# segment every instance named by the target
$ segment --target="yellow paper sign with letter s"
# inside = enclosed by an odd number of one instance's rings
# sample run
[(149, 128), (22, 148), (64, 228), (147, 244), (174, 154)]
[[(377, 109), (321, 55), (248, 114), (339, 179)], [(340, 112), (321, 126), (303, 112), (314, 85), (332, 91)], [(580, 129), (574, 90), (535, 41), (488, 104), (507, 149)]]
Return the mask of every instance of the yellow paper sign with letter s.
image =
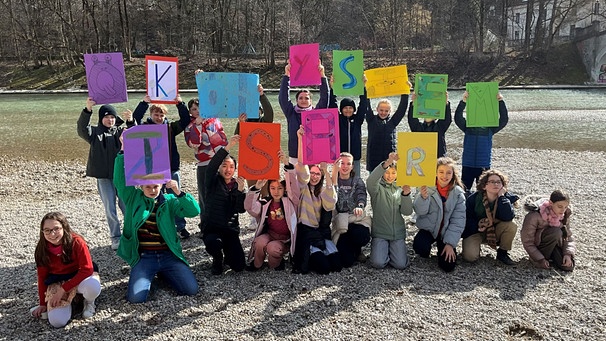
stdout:
[(397, 186), (408, 185), (412, 187), (427, 186), (435, 186), (437, 155), (437, 133), (431, 132), (399, 132), (397, 140), (397, 150), (399, 158), (397, 165)]
[(368, 98), (373, 98), (393, 96), (404, 94), (410, 94), (410, 87), (408, 83), (409, 79), (408, 80), (407, 66), (404, 65), (372, 69), (364, 71), (367, 78), (366, 86)]

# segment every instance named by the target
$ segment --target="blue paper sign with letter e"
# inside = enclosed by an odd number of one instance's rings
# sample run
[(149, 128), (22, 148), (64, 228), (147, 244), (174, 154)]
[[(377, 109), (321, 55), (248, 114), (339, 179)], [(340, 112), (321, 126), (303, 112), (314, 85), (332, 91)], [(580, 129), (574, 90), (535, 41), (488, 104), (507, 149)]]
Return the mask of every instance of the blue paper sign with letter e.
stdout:
[(178, 94), (178, 58), (171, 57), (146, 56), (146, 78), (147, 94), (150, 98), (152, 103), (177, 104), (176, 98)]
[(163, 124), (147, 124), (133, 127), (123, 132), (126, 185), (130, 186), (150, 184), (163, 184), (171, 179), (171, 175), (169, 157), (168, 134), (167, 126)]
[(200, 106), (200, 116), (205, 117), (232, 118), (238, 118), (240, 114), (246, 113), (248, 118), (259, 118), (259, 93), (257, 89), (259, 82), (259, 78), (258, 74), (235, 73), (211, 72), (199, 72), (196, 77)]

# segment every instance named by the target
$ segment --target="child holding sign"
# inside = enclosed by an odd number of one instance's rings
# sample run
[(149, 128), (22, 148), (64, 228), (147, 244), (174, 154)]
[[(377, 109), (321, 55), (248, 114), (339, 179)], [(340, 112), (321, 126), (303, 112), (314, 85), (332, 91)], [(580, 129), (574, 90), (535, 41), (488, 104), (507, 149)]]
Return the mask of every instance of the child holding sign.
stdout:
[(410, 186), (406, 185), (399, 188), (396, 184), (396, 162), (399, 158), (397, 153), (391, 152), (388, 159), (374, 169), (369, 176), (366, 183), (373, 211), (371, 237), (372, 235), (370, 259), (371, 265), (376, 268), (383, 268), (389, 265), (397, 269), (405, 269), (409, 264), (408, 250), (406, 243), (406, 225), (403, 215), (409, 215), (413, 212)]
[[(249, 190), (244, 203), (246, 210), (257, 221), (255, 236), (248, 257), (249, 262), (254, 259), (246, 268), (253, 271), (261, 268), (267, 253), (268, 264), (271, 269), (284, 270), (285, 264), (283, 256), (290, 252), (294, 257), (296, 238), (297, 216), (300, 192), (294, 168), (288, 161), (288, 156), (281, 150), (277, 156), (284, 162), (285, 179), (281, 181), (277, 180), (258, 180), (255, 185)], [(259, 198), (261, 191), (266, 183), (269, 188), (270, 197)]]
[[(400, 100), (399, 104), (394, 115), (391, 115), (392, 109), (392, 102), (388, 99), (380, 99), (377, 106), (377, 115), (374, 115), (370, 106), (370, 100), (367, 101), (367, 113), (366, 118), (368, 129), (368, 140), (367, 149), (366, 168), (369, 172), (373, 170), (388, 157), (389, 153), (396, 151), (396, 128), (405, 115), (408, 104), (409, 94), (402, 94)], [(412, 83), (408, 82), (411, 87)]]
[(479, 177), (483, 171), (491, 168), (491, 162), (493, 135), (503, 129), (508, 124), (508, 112), (503, 97), (500, 93), (497, 94), (499, 117), (499, 122), (497, 127), (467, 127), (467, 120), (462, 116), (469, 96), (469, 92), (465, 91), (462, 99), (455, 110), (455, 115), (454, 119), (456, 124), (464, 133), (463, 151), (462, 160), (462, 173), (461, 178), (468, 196), (475, 179), (477, 185)]
[(454, 161), (447, 157), (442, 157), (437, 160), (436, 185), (431, 187), (422, 186), (413, 203), (414, 210), (417, 216), (416, 225), (419, 229), (413, 241), (413, 249), (420, 257), (429, 258), (433, 243), (437, 241), (438, 255), (438, 266), (446, 272), (451, 272), (456, 267), (456, 248), (466, 223), (466, 211), (464, 190), (457, 174)]
[(446, 146), (445, 135), (452, 121), (452, 115), (450, 103), (448, 100), (448, 93), (446, 93), (446, 97), (445, 118), (437, 120), (430, 118), (425, 118), (422, 122), (418, 119), (413, 117), (414, 108), (413, 104), (416, 98), (416, 92), (411, 95), (412, 102), (411, 100), (408, 113), (408, 122), (411, 132), (436, 132), (438, 136), (438, 147), (437, 154), (438, 158), (446, 156)]
[(240, 135), (234, 135), (226, 146), (218, 150), (211, 159), (205, 174), (205, 199), (206, 209), (203, 216), (202, 225), (202, 237), (207, 251), (213, 258), (211, 270), (212, 275), (219, 275), (223, 273), (223, 258), (233, 271), (239, 272), (245, 269), (245, 255), (239, 237), (240, 229), (238, 214), (246, 212), (244, 207), (246, 180), (241, 177), (235, 177), (236, 167), (236, 161), (228, 152), (240, 141)]
[[(301, 112), (314, 109), (313, 105), (311, 92), (307, 89), (299, 90), (296, 94), (296, 105), (293, 105), (290, 98), (290, 72), (291, 66), (290, 63), (285, 66), (285, 73), (282, 79), (279, 92), (279, 102), (282, 110), (287, 120), (288, 142), (288, 154), (290, 158), (290, 164), (297, 164), (298, 143), (297, 132), (301, 124)], [(328, 100), (329, 94), (328, 81), (325, 75), (324, 67), (320, 60), (318, 67), (321, 75), (320, 98), (316, 107), (319, 109), (324, 109), (328, 107)]]

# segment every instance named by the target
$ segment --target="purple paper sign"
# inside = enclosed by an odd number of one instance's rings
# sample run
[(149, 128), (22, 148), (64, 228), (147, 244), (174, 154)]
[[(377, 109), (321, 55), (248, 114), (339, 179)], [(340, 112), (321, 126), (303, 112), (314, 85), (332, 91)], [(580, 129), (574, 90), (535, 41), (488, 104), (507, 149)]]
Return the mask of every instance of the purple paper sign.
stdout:
[(163, 184), (171, 179), (171, 175), (169, 157), (168, 134), (167, 124), (144, 124), (129, 129), (123, 132), (126, 185), (130, 186), (150, 184)]
[(328, 109), (317, 109), (302, 112), (302, 124), (305, 130), (302, 141), (303, 145), (303, 163), (308, 165), (313, 164), (317, 164), (321, 162), (333, 162), (339, 157), (340, 149), (338, 110), (337, 108), (330, 108)]
[(107, 53), (85, 54), (84, 59), (89, 95), (97, 104), (106, 104), (124, 102), (128, 101), (127, 89), (123, 59), (122, 53), (118, 52), (114, 53)]
[(290, 73), (290, 85), (294, 86), (321, 85), (321, 77), (319, 69), (318, 71), (319, 55), (319, 46), (318, 42), (313, 44), (306, 44), (290, 46), (290, 56), (289, 61), (291, 66)]

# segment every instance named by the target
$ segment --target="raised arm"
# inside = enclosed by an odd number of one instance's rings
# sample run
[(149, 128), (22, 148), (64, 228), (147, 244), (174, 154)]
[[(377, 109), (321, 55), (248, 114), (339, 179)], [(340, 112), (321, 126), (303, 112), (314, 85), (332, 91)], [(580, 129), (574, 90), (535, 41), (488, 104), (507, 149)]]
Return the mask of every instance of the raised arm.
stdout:
[(272, 123), (274, 120), (274, 113), (273, 108), (268, 98), (264, 93), (264, 91), (263, 87), (259, 84), (258, 88), (260, 95), (260, 101), (263, 112), (263, 116), (260, 119), (261, 123), (262, 122)]
[(499, 106), (499, 126), (495, 128), (493, 128), (493, 133), (496, 133), (503, 129), (507, 124), (508, 122), (508, 111), (502, 96), (500, 93), (497, 95)]
[(95, 103), (93, 99), (88, 96), (85, 107), (82, 111), (77, 122), (77, 132), (80, 137), (90, 144), (93, 137), (93, 130), (90, 124), (90, 120), (92, 113), (92, 109)]
[(466, 120), (463, 116), (463, 112), (465, 109), (466, 105), (466, 101), (468, 97), (468, 93), (469, 92), (465, 91), (462, 99), (459, 103), (455, 111), (455, 118), (454, 116), (455, 123), (459, 128), (461, 131), (465, 132), (466, 130)]
[(422, 131), (422, 125), (418, 119), (413, 117), (414, 109), (414, 103), (417, 97), (415, 93), (414, 92), (411, 96), (411, 100), (408, 111), (408, 116), (407, 118), (409, 126), (411, 132), (418, 132)]
[(402, 94), (400, 100), (400, 102), (394, 114), (387, 124), (394, 128), (399, 124), (405, 115), (408, 107), (408, 103), (409, 95), (407, 94)]
[(151, 102), (151, 98), (147, 95), (146, 95), (143, 100), (139, 103), (133, 112), (133, 117), (137, 124), (138, 125), (142, 124), (142, 120), (149, 107), (149, 103)]
[(285, 65), (285, 73), (282, 78), (278, 96), (280, 106), (284, 114), (288, 120), (289, 116), (295, 114), (294, 110), (294, 106), (291, 101), (290, 96), (290, 64)]

